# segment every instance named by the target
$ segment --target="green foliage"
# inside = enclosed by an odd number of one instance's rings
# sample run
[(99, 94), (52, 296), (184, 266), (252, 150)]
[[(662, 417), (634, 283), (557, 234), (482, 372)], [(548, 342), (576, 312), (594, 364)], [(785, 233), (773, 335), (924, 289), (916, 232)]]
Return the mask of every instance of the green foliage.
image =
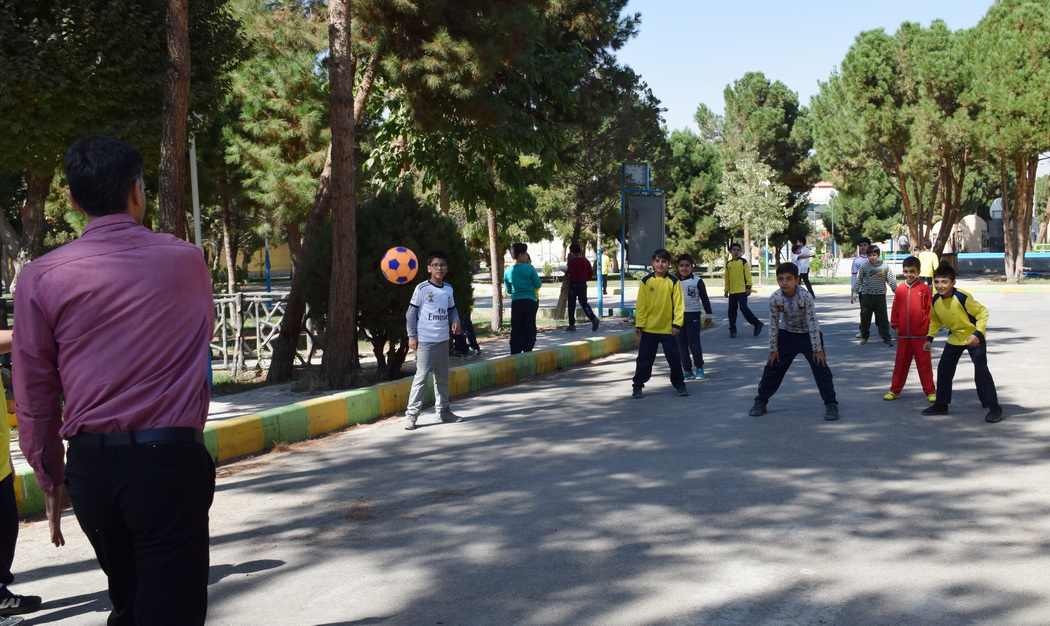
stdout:
[(230, 74), (232, 86), (229, 105), (234, 120), (222, 129), (226, 161), (240, 170), (248, 201), (264, 208), (279, 220), (295, 224), (303, 221), (312, 206), (329, 141), (327, 75), (318, 60), (328, 46), (326, 14), (296, 1), (236, 0), (235, 9), (243, 18), (250, 54), (246, 61)]
[(667, 191), (666, 247), (674, 254), (688, 253), (699, 259), (702, 250), (713, 247), (723, 247), (728, 242), (713, 213), (715, 206), (718, 202), (718, 187), (722, 173), (719, 155), (713, 143), (704, 140), (690, 130), (675, 130), (670, 133), (668, 154), (656, 164), (656, 186)]
[(767, 237), (786, 228), (788, 218), (793, 212), (787, 204), (789, 191), (786, 186), (773, 181), (775, 171), (753, 155), (747, 155), (737, 160), (724, 170), (722, 180), (719, 187), (721, 199), (713, 211), (722, 227), (732, 235), (742, 233), (745, 223), (749, 224), (752, 233), (759, 238)]
[[(166, 0), (57, 0), (53, 2), (0, 2), (0, 117), (5, 123), (0, 169), (50, 172), (57, 167), (66, 148), (77, 138), (98, 132), (136, 144), (150, 162), (156, 162), (159, 146), (166, 51), (165, 20)], [(190, 5), (189, 29), (192, 52), (190, 110), (205, 116), (217, 109), (227, 88), (222, 76), (236, 62), (241, 47), (238, 25), (225, 9), (226, 0), (197, 0)]]
[[(358, 205), (358, 221), (369, 226), (358, 230), (357, 288), (358, 292), (358, 330), (372, 345), (380, 366), (379, 375), (389, 379), (398, 378), (408, 349), (405, 316), (414, 286), (427, 278), (427, 253), (440, 249), (448, 256), (449, 270), (445, 280), (453, 286), (458, 310), (461, 316), (468, 315), (473, 306), (471, 263), (469, 255), (453, 219), (438, 214), (432, 206), (422, 205), (407, 187), (397, 193), (383, 192), (373, 199)], [(323, 327), (330, 292), (331, 258), (331, 232), (328, 228), (300, 279), (304, 300), (310, 305), (312, 317)], [(379, 269), (379, 261), (388, 249), (398, 245), (407, 247), (415, 252), (421, 268), (412, 284), (395, 285), (384, 278)]]

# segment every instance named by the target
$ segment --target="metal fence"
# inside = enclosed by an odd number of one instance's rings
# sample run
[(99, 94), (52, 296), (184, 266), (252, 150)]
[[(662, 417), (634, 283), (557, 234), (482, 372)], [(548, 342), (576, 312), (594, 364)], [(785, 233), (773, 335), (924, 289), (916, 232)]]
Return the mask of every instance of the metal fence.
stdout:
[[(243, 372), (247, 367), (267, 368), (273, 352), (272, 342), (278, 336), (287, 304), (287, 297), (236, 293), (213, 296), (216, 312), (215, 331), (210, 345), (213, 369), (222, 369), (237, 373)], [(307, 311), (307, 320), (300, 337), (295, 359), (302, 365), (310, 364), (317, 351), (318, 343), (317, 334)]]

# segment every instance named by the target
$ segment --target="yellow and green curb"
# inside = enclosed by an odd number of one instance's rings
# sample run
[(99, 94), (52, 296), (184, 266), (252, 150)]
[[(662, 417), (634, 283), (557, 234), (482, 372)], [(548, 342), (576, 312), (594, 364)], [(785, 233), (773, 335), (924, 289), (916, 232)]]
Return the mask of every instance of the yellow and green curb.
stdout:
[[(299, 441), (402, 412), (407, 408), (412, 376), (400, 380), (381, 383), (367, 388), (355, 389), (251, 414), (208, 422), (204, 429), (205, 445), (215, 462), (220, 463), (271, 449), (275, 444)], [(449, 372), (450, 396), (455, 397), (520, 380), (557, 369), (570, 367), (637, 346), (637, 339), (632, 331), (577, 341), (549, 349), (452, 367)], [(20, 464), (16, 469), (15, 491), (20, 513), (24, 516), (44, 511), (44, 499), (31, 468)], [(434, 403), (433, 383), (428, 381), (425, 403)]]

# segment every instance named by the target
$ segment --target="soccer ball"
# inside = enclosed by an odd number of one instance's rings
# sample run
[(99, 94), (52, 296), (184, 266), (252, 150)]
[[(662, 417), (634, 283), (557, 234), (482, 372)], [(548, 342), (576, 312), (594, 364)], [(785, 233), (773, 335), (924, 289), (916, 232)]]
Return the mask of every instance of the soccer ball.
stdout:
[(414, 278), (418, 269), (418, 262), (414, 253), (408, 248), (398, 246), (392, 248), (387, 251), (381, 261), (380, 268), (385, 278), (389, 281), (396, 284), (405, 284)]

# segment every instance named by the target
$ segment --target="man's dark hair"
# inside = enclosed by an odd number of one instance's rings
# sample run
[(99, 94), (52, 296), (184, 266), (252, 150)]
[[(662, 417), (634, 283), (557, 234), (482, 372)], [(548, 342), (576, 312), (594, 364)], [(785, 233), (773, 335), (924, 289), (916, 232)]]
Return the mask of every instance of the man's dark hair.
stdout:
[(923, 247), (927, 250), (933, 249), (932, 248), (932, 244), (933, 245), (931, 240), (928, 239), (923, 242)]
[(92, 216), (101, 216), (126, 212), (128, 195), (136, 183), (143, 176), (143, 158), (134, 148), (123, 142), (100, 136), (92, 136), (78, 140), (67, 151), (64, 161), (64, 169), (70, 192), (77, 205), (86, 213)]
[(669, 251), (663, 248), (658, 248), (660, 249), (655, 250), (652, 257), (654, 260), (658, 258), (664, 259), (671, 262), (671, 255)]
[(805, 238), (801, 237), (798, 237), (795, 242), (801, 246), (804, 246), (806, 242), (805, 243)]
[(740, 243), (736, 242), (733, 242), (729, 244), (728, 248), (731, 252), (734, 247), (742, 250), (742, 247)]
[(794, 254), (799, 254), (801, 251), (802, 246), (801, 246), (797, 244), (793, 246), (792, 245), (791, 252)]
[(572, 254), (579, 254), (581, 253), (581, 249), (580, 245), (576, 243), (572, 243), (569, 247), (569, 252)]
[(910, 256), (905, 258), (902, 262), (902, 267), (914, 267), (918, 268), (921, 264), (918, 258), (914, 256)]
[(860, 237), (856, 242), (857, 245), (864, 244), (871, 244), (871, 240), (869, 238), (865, 237)]
[(947, 261), (943, 261), (934, 272), (934, 278), (948, 278), (952, 280), (956, 280), (956, 271)]
[(427, 262), (428, 266), (432, 264), (435, 259), (439, 259), (445, 261), (446, 266), (448, 262), (448, 258), (444, 252), (435, 250), (436, 251), (431, 251), (428, 255), (428, 260)]
[(872, 245), (870, 246), (869, 246), (866, 253), (867, 255), (876, 254), (881, 254), (881, 252), (880, 248), (876, 245)]
[(798, 266), (794, 263), (790, 262), (780, 263), (776, 268), (776, 275), (778, 276), (782, 274), (791, 274), (797, 278), (799, 274)]
[(521, 255), (527, 253), (527, 245), (524, 243), (518, 242), (512, 244), (511, 248), (511, 252), (512, 256), (516, 259)]
[(692, 256), (688, 254), (681, 254), (676, 261), (676, 265), (684, 261), (688, 261), (690, 264), (694, 264), (695, 262)]

